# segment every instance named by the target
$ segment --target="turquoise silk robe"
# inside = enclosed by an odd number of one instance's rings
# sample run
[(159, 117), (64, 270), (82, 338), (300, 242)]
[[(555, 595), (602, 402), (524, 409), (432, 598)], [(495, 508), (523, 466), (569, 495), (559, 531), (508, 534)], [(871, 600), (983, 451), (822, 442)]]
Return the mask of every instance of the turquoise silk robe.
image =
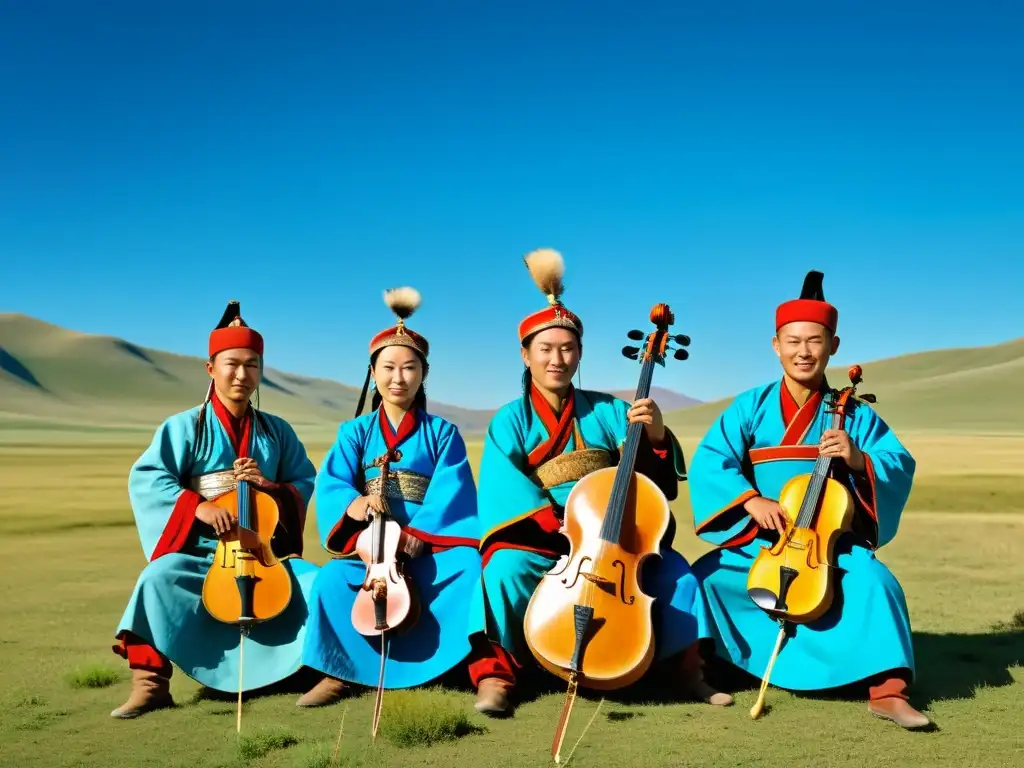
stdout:
[[(244, 456), (255, 459), (265, 479), (281, 484), (272, 494), (279, 507), (280, 522), (271, 544), (292, 580), (292, 599), (283, 615), (253, 626), (245, 640), (242, 691), (258, 689), (287, 678), (300, 668), (308, 598), (318, 567), (301, 559), (306, 507), (314, 488), (315, 468), (291, 426), (281, 418), (261, 412), (256, 423), (253, 410), (238, 424), (215, 396), (209, 403), (169, 417), (157, 430), (151, 443), (129, 472), (129, 494), (147, 566), (143, 569), (117, 630), (118, 638), (129, 632), (145, 641), (203, 686), (230, 693), (239, 690), (239, 626), (214, 620), (201, 602), (205, 577), (214, 561), (218, 538), (212, 527), (194, 517), (198, 504), (235, 488), (230, 475), (234, 459)], [(197, 416), (204, 409), (204, 439), (197, 442)]]
[[(693, 568), (703, 587), (713, 620), (717, 654), (759, 679), (764, 673), (779, 631), (779, 624), (756, 606), (747, 593), (747, 574), (758, 552), (778, 540), (777, 532), (761, 529), (741, 505), (755, 494), (777, 500), (785, 483), (796, 475), (813, 471), (822, 432), (831, 426), (832, 415), (825, 413), (828, 399), (816, 392), (798, 410), (782, 380), (741, 393), (717, 420), (697, 448), (691, 463), (690, 492), (697, 535), (719, 547), (696, 561)], [(833, 463), (833, 476), (850, 490), (857, 508), (853, 534), (844, 535), (837, 543), (836, 598), (830, 611), (814, 623), (790, 626), (796, 632), (787, 639), (774, 666), (770, 683), (790, 690), (822, 690), (850, 684), (892, 670), (915, 670), (911, 631), (905, 595), (895, 577), (876, 556), (876, 551), (895, 537), (917, 464), (887, 425), (867, 404), (852, 401), (843, 426), (866, 459), (866, 472), (855, 477), (840, 459)]]
[(372, 463), (391, 449), (399, 449), (401, 457), (390, 464), (386, 496), (392, 516), (405, 534), (421, 541), (424, 548), (403, 565), (422, 608), (418, 619), (405, 632), (389, 634), (384, 679), (385, 688), (407, 688), (432, 681), (464, 661), (470, 652), (468, 635), (483, 628), (483, 615), (466, 614), (472, 593), (478, 591), (481, 574), (476, 489), (463, 438), (452, 423), (419, 410), (408, 412), (396, 430), (382, 408), (341, 425), (336, 440), (323, 461), (316, 483), (316, 514), (321, 543), (336, 557), (322, 567), (314, 586), (309, 628), (303, 658), (305, 664), (338, 679), (376, 688), (380, 675), (381, 637), (359, 635), (352, 623), (352, 609), (368, 568), (355, 551), (357, 538), (369, 525), (345, 515), (350, 504), (361, 495), (380, 494), (380, 469)]
[[(480, 469), (478, 498), (481, 518), (484, 592), (478, 596), (487, 619), (488, 638), (509, 652), (520, 666), (532, 656), (522, 631), (526, 608), (539, 582), (568, 551), (568, 540), (559, 531), (567, 497), (578, 480), (589, 472), (617, 464), (620, 449), (626, 439), (628, 402), (598, 392), (573, 389), (560, 415), (556, 415), (534, 388), (527, 397), (508, 403), (494, 415), (487, 434)], [(648, 560), (641, 575), (641, 587), (656, 599), (653, 614), (657, 660), (674, 656), (708, 633), (705, 606), (696, 581), (685, 558), (671, 548), (676, 526), (673, 518), (660, 549), (660, 556)], [(657, 453), (643, 434), (634, 469), (655, 481), (669, 500), (676, 498), (679, 479), (685, 479), (684, 454), (670, 431), (668, 450)]]

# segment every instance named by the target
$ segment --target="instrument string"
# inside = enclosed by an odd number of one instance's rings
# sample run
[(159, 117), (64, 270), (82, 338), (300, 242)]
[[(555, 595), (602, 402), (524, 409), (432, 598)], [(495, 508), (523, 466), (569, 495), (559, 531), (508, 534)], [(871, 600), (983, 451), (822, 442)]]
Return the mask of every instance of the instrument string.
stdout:
[[(605, 700), (603, 696), (599, 701), (597, 706), (574, 745), (564, 763), (564, 764), (568, 764), (571, 760), (576, 750), (582, 741), (587, 732), (595, 720)], [(561, 764), (559, 760), (556, 759), (556, 764)]]
[[(819, 455), (815, 463), (808, 489), (801, 506), (795, 526), (804, 528), (809, 527), (815, 514), (819, 498), (827, 480), (828, 471), (833, 457)], [(839, 429), (841, 421), (841, 414), (834, 412), (830, 429)], [(834, 402), (830, 399), (830, 405)]]

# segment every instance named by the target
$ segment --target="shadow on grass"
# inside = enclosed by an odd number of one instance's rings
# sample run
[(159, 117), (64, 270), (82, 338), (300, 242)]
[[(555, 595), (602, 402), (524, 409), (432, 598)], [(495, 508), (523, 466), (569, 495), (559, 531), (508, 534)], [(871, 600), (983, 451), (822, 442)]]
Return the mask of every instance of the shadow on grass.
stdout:
[(1008, 686), (1015, 682), (1009, 671), (1011, 667), (1024, 665), (1024, 630), (1014, 628), (997, 630), (986, 634), (947, 634), (915, 633), (914, 637), (917, 667), (917, 682), (912, 693), (913, 702), (927, 708), (934, 701), (974, 697), (979, 688)]
[[(910, 692), (912, 704), (919, 709), (927, 709), (933, 702), (973, 697), (981, 688), (1006, 686), (1015, 683), (1009, 669), (1024, 664), (1024, 615), (1018, 614), (1010, 623), (997, 626), (989, 633), (969, 634), (916, 632), (913, 636), (917, 670), (916, 681)], [(668, 705), (689, 701), (677, 694), (664, 665), (653, 669), (640, 681), (626, 690), (603, 692), (579, 690), (579, 699), (596, 700), (603, 696), (609, 704), (638, 705)], [(732, 693), (758, 690), (761, 680), (715, 657), (708, 645), (703, 654), (709, 661), (705, 671), (707, 682), (718, 690)], [(567, 685), (547, 674), (530, 668), (524, 672), (516, 693), (516, 704), (526, 703), (549, 694), (564, 694)], [(867, 700), (866, 686), (861, 683), (840, 688), (797, 694), (803, 697), (824, 700)], [(636, 712), (608, 712), (608, 719), (613, 721), (630, 719)]]
[[(1009, 669), (1024, 664), (1024, 617), (1017, 615), (1007, 624), (998, 626), (988, 633), (970, 634), (918, 632), (913, 635), (918, 678), (911, 690), (911, 703), (919, 709), (927, 709), (936, 701), (974, 697), (980, 688), (1006, 686), (1015, 683)], [(668, 663), (654, 666), (642, 680), (625, 690), (602, 692), (580, 689), (577, 696), (583, 700), (605, 699), (607, 704), (656, 706), (683, 703), (691, 700), (679, 695), (678, 686), (670, 683)], [(519, 680), (513, 695), (513, 706), (518, 707), (548, 695), (564, 695), (568, 685), (531, 663), (520, 671)], [(719, 690), (732, 693), (757, 690), (761, 680), (714, 657), (710, 647), (705, 647), (704, 657), (709, 660), (705, 674), (708, 683)], [(292, 677), (273, 686), (244, 694), (246, 699), (286, 693), (301, 694), (317, 683), (319, 675), (309, 670), (303, 670)], [(866, 685), (856, 684), (841, 688), (797, 694), (810, 699), (867, 701)], [(473, 698), (476, 692), (462, 673), (447, 675), (437, 682), (447, 690)], [(236, 695), (201, 688), (192, 700), (234, 701)], [(612, 710), (605, 715), (610, 722), (622, 722), (643, 716), (642, 712)]]
[[(303, 668), (291, 676), (275, 684), (243, 693), (243, 702), (270, 696), (283, 695), (294, 695), (296, 698), (316, 685), (322, 677), (321, 674), (307, 668)], [(201, 686), (196, 691), (189, 700), (189, 704), (196, 704), (203, 701), (224, 702), (237, 702), (237, 692), (225, 692)]]
[[(1002, 625), (987, 633), (972, 634), (913, 632), (916, 668), (916, 681), (910, 689), (911, 702), (917, 709), (928, 709), (934, 702), (974, 697), (980, 688), (1009, 686), (1015, 682), (1009, 669), (1024, 664), (1024, 626), (1019, 615), (1009, 625)], [(708, 676), (709, 682), (729, 692), (757, 690), (761, 680), (716, 659)], [(811, 692), (799, 692), (801, 697), (825, 700), (868, 700), (865, 684), (855, 684), (840, 688)]]

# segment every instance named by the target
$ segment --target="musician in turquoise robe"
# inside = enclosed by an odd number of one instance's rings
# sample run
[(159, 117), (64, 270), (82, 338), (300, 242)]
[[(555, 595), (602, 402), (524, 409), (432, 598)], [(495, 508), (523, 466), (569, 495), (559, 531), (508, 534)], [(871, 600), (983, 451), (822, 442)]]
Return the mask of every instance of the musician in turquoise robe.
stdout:
[[(560, 532), (567, 497), (577, 481), (590, 472), (617, 464), (629, 422), (645, 423), (634, 469), (654, 480), (669, 501), (677, 497), (678, 481), (686, 476), (682, 451), (671, 432), (665, 428), (658, 407), (649, 397), (630, 404), (606, 394), (572, 387), (582, 350), (583, 322), (560, 302), (563, 262), (557, 252), (540, 250), (525, 257), (532, 276), (551, 305), (520, 322), (519, 334), (524, 364), (524, 397), (501, 407), (489, 425), (481, 463), (478, 486), (484, 593), (478, 597), (487, 619), (487, 639), (501, 649), (495, 658), (481, 659), (469, 669), (478, 691), (477, 710), (497, 717), (510, 712), (509, 696), (517, 681), (517, 672), (532, 656), (524, 637), (523, 622), (528, 603), (540, 581), (568, 551), (568, 540)], [(704, 683), (697, 641), (708, 636), (704, 602), (687, 560), (671, 548), (676, 528), (673, 518), (662, 543), (659, 557), (649, 560), (640, 576), (644, 591), (656, 598), (653, 613), (657, 659), (671, 688), (681, 696), (697, 698), (716, 705), (729, 705), (732, 699)]]
[[(169, 417), (156, 431), (151, 443), (129, 472), (129, 494), (147, 566), (143, 569), (116, 631), (118, 642), (112, 649), (127, 660), (132, 671), (132, 692), (127, 702), (111, 713), (114, 717), (131, 718), (172, 704), (169, 685), (173, 664), (204, 686), (224, 692), (251, 691), (282, 681), (300, 669), (308, 598), (318, 567), (301, 559), (306, 508), (313, 491), (316, 470), (291, 426), (282, 418), (254, 409), (249, 401), (262, 376), (263, 338), (239, 318), (237, 302), (231, 302), (209, 340), (210, 387), (204, 404)], [(253, 626), (245, 640), (243, 676), (239, 681), (240, 633), (238, 626), (217, 621), (204, 607), (202, 595), (206, 575), (213, 564), (219, 536), (233, 527), (227, 511), (208, 501), (235, 488), (239, 479), (272, 496), (279, 508), (280, 521), (270, 543), (292, 583), (292, 598), (283, 615)]]
[(747, 592), (747, 575), (759, 551), (775, 542), (785, 525), (777, 500), (785, 483), (796, 475), (810, 473), (819, 455), (833, 456), (833, 476), (850, 490), (856, 506), (853, 535), (843, 535), (837, 543), (836, 597), (827, 615), (809, 624), (793, 624), (772, 670), (769, 684), (795, 691), (825, 690), (857, 683), (866, 688), (871, 713), (912, 729), (929, 725), (929, 719), (909, 706), (907, 692), (916, 670), (906, 598), (895, 576), (878, 558), (877, 551), (895, 537), (913, 481), (916, 462), (889, 427), (867, 403), (853, 400), (842, 430), (832, 430), (828, 404), (834, 396), (824, 375), (830, 357), (838, 348), (837, 309), (823, 300), (820, 272), (810, 272), (800, 298), (780, 305), (777, 311), (774, 345), (783, 367), (783, 378), (738, 395), (712, 426), (694, 453), (690, 468), (691, 500), (697, 534), (718, 547), (693, 563), (712, 615), (717, 653), (728, 662), (759, 678), (764, 674), (779, 633), (779, 624), (755, 604)]
[[(352, 686), (392, 689), (423, 685), (457, 669), (464, 673), (464, 664), (473, 652), (468, 635), (483, 628), (483, 615), (466, 615), (471, 595), (479, 589), (481, 571), (475, 484), (463, 439), (455, 425), (427, 412), (423, 383), (428, 367), (429, 343), (404, 323), (419, 304), (419, 294), (411, 288), (386, 291), (385, 300), (399, 318), (398, 324), (379, 333), (370, 342), (370, 367), (354, 420), (343, 423), (319, 470), (316, 486), (317, 525), (322, 544), (335, 558), (322, 567), (314, 586), (309, 628), (303, 658), (305, 664), (328, 675), (322, 684), (298, 700), (299, 707), (324, 706), (343, 697)], [(361, 635), (353, 623), (353, 608), (367, 575), (367, 566), (355, 549), (362, 533), (369, 537), (367, 513), (380, 513), (386, 508), (402, 529), (398, 555), (421, 611), (409, 626), (386, 634), (386, 661), (381, 679), (381, 634)], [(369, 413), (360, 417), (371, 375), (376, 386)], [(382, 489), (381, 460), (389, 458), (387, 484)]]

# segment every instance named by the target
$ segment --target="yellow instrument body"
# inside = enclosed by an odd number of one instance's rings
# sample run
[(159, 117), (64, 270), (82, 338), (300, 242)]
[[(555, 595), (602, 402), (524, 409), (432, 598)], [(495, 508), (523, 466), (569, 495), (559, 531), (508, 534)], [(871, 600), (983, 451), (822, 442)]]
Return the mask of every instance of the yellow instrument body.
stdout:
[(565, 507), (566, 532), (572, 548), (564, 564), (545, 575), (530, 599), (524, 619), (524, 633), (530, 650), (543, 668), (565, 680), (569, 680), (576, 641), (574, 605), (587, 604), (594, 608), (594, 626), (587, 643), (585, 660), (577, 677), (578, 685), (597, 690), (613, 690), (633, 684), (645, 674), (654, 658), (655, 646), (652, 619), (654, 598), (644, 592), (639, 580), (643, 564), (650, 556), (659, 557), (660, 542), (670, 522), (670, 509), (664, 496), (653, 480), (635, 472), (632, 477), (620, 534), (617, 543), (601, 540), (600, 533), (618, 469), (605, 467), (580, 479), (568, 496)]
[[(853, 498), (849, 490), (836, 480), (827, 477), (821, 492), (820, 507), (812, 527), (796, 527), (795, 522), (812, 478), (811, 473), (794, 477), (784, 485), (778, 501), (790, 522), (776, 544), (760, 550), (749, 572), (747, 583), (748, 593), (757, 605), (775, 618), (797, 623), (807, 623), (820, 618), (831, 606), (835, 590), (833, 569), (835, 545), (841, 534), (851, 530), (855, 509)], [(789, 576), (783, 609), (776, 606), (776, 600), (782, 589), (787, 572)]]
[[(246, 530), (236, 526), (218, 542), (214, 560), (205, 577), (202, 593), (203, 604), (212, 617), (222, 622), (232, 624), (261, 622), (276, 618), (288, 607), (292, 596), (292, 580), (289, 572), (272, 551), (271, 540), (279, 521), (279, 508), (271, 495), (250, 486), (246, 489), (249, 503), (248, 522), (252, 530)], [(237, 488), (210, 500), (229, 512), (234, 520), (238, 522), (239, 494)], [(252, 584), (250, 607), (244, 605), (239, 585), (243, 583)]]

